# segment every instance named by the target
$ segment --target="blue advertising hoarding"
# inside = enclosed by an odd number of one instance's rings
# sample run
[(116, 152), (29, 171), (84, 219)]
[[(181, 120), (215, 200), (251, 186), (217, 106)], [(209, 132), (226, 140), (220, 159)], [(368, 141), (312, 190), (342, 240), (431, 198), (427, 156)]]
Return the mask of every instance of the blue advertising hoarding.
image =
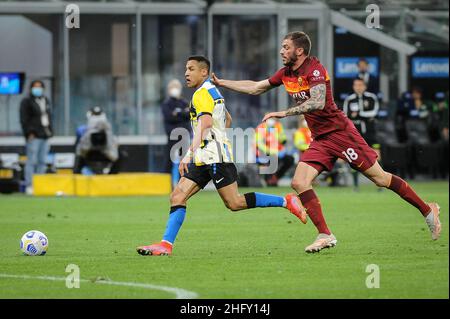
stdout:
[(357, 76), (358, 72), (357, 64), (360, 59), (363, 58), (367, 60), (369, 65), (369, 72), (372, 76), (377, 77), (379, 76), (379, 57), (363, 57), (360, 56), (356, 57), (335, 57), (335, 78), (354, 78)]
[(414, 57), (411, 59), (412, 77), (415, 78), (449, 78), (449, 57)]

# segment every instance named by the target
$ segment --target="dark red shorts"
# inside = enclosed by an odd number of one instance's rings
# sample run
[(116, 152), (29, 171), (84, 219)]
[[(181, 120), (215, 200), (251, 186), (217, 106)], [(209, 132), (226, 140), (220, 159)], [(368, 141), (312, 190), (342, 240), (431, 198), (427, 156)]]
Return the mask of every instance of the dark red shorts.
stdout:
[(353, 125), (348, 125), (346, 129), (332, 132), (327, 134), (312, 141), (309, 148), (302, 154), (300, 161), (306, 163), (321, 172), (325, 170), (331, 171), (337, 159), (340, 158), (349, 163), (353, 169), (363, 172), (374, 165), (377, 161), (378, 155), (366, 142), (357, 130)]

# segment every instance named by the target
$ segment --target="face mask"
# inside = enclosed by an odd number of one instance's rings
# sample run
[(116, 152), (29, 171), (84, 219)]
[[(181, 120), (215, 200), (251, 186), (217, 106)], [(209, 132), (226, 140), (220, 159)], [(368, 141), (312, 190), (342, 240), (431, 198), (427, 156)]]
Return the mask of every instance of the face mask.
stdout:
[(41, 97), (43, 94), (43, 88), (41, 87), (33, 87), (31, 90), (32, 95), (36, 97)]
[(181, 95), (181, 89), (177, 88), (178, 87), (174, 87), (169, 90), (169, 96), (175, 98), (179, 98)]

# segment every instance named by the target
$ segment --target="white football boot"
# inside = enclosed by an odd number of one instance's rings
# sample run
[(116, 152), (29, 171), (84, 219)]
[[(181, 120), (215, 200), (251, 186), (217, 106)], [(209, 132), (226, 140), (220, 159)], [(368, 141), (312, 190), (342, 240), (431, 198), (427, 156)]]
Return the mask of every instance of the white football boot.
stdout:
[(337, 241), (336, 237), (332, 234), (329, 235), (324, 233), (320, 233), (317, 237), (315, 241), (310, 245), (305, 248), (305, 252), (310, 253), (320, 252), (322, 249), (326, 248), (330, 248), (336, 246), (337, 242)]

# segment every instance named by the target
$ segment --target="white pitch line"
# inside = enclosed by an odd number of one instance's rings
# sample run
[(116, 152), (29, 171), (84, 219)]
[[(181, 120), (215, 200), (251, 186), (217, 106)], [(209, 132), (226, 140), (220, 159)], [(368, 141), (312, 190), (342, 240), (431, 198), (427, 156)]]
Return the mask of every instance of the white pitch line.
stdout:
[[(120, 286), (124, 286), (163, 291), (175, 294), (176, 299), (193, 299), (198, 297), (198, 294), (184, 289), (173, 287), (149, 284), (128, 282), (104, 281), (93, 281), (85, 279), (80, 279), (80, 282), (89, 282), (97, 284), (103, 284)], [(0, 274), (0, 278), (9, 278), (38, 280), (59, 281), (66, 281), (66, 277), (39, 276), (18, 275), (6, 274)]]

